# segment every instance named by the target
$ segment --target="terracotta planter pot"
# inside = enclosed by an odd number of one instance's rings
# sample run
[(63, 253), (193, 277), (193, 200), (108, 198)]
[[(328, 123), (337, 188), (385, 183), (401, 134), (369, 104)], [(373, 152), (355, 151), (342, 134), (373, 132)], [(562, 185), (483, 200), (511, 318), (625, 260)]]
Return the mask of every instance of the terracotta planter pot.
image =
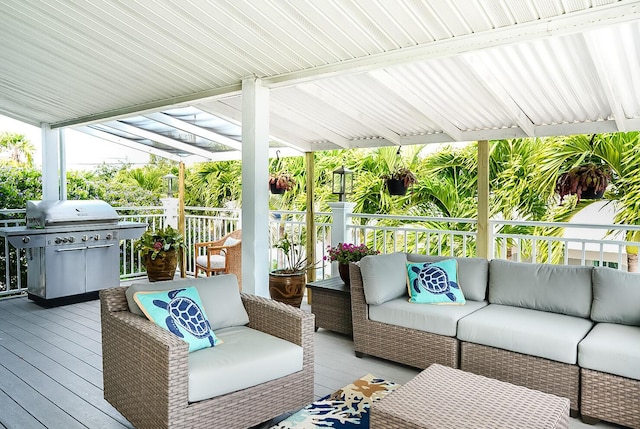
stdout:
[(144, 257), (144, 264), (146, 268), (148, 278), (150, 282), (169, 280), (173, 280), (177, 266), (177, 253), (175, 250), (171, 250), (158, 254), (154, 261), (151, 258), (151, 253), (147, 253)]
[(340, 263), (338, 265), (338, 269), (341, 280), (342, 279), (346, 286), (350, 286), (349, 265)]
[(386, 183), (388, 191), (390, 195), (406, 195), (406, 194), (408, 187), (405, 186), (403, 180), (393, 179), (387, 179)]
[(306, 287), (306, 272), (289, 274), (275, 271), (269, 274), (269, 289), (270, 297), (274, 300), (288, 304), (296, 307), (300, 307), (304, 293), (305, 285)]

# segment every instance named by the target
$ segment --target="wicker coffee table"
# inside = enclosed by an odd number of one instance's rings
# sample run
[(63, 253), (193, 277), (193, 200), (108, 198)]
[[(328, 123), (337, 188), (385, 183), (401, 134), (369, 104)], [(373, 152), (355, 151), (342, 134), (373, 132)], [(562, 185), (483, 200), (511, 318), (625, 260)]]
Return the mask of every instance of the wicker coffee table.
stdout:
[(350, 288), (342, 281), (340, 277), (335, 277), (314, 282), (307, 283), (307, 287), (312, 290), (311, 309), (312, 313), (316, 316), (316, 330), (318, 327), (353, 336), (350, 292)]
[(489, 428), (512, 428), (545, 429), (558, 428), (569, 429), (569, 399), (522, 387), (436, 364), (435, 363), (394, 392), (381, 400), (373, 403), (371, 408), (370, 425), (371, 429), (403, 429), (426, 428), (434, 429)]

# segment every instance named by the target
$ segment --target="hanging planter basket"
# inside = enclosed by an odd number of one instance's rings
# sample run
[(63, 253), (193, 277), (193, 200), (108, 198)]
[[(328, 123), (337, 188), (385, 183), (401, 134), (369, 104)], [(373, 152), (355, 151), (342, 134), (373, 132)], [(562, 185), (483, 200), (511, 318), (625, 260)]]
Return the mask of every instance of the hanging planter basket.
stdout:
[(284, 194), (284, 193), (286, 189), (284, 188), (278, 188), (276, 183), (271, 183), (269, 184), (270, 188), (270, 192), (273, 194)]
[(387, 189), (390, 195), (402, 196), (407, 194), (408, 187), (404, 185), (404, 181), (399, 179), (387, 179), (386, 184)]

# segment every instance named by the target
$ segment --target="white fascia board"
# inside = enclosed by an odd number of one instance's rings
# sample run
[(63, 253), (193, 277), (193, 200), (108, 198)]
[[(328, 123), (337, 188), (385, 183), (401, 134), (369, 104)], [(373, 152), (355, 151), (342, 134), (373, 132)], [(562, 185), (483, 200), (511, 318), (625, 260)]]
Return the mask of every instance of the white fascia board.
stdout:
[(162, 112), (152, 113), (143, 116), (148, 118), (195, 135), (214, 142), (219, 143), (235, 150), (242, 150), (242, 144), (236, 140), (230, 138), (211, 131), (174, 117)]
[(160, 143), (161, 144), (189, 153), (201, 156), (207, 159), (212, 159), (212, 152), (178, 141), (156, 133), (118, 121), (110, 121), (101, 125), (109, 127)]
[(127, 139), (120, 137), (114, 135), (98, 129), (93, 128), (90, 126), (80, 126), (72, 129), (101, 139), (117, 144), (136, 150), (157, 156), (179, 162), (182, 161), (182, 157), (165, 151), (142, 144), (133, 142)]
[(400, 144), (400, 136), (396, 133), (389, 129), (380, 125), (381, 124), (361, 111), (337, 99), (327, 91), (315, 84), (307, 83), (296, 88), (319, 100), (331, 106), (338, 111), (373, 131), (371, 134), (376, 134), (398, 145)]

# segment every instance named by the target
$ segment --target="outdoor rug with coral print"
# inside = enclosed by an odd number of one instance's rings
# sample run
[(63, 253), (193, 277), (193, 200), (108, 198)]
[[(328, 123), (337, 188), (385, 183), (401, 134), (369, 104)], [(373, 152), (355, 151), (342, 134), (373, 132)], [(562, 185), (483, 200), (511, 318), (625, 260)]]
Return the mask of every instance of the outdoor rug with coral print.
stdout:
[(372, 402), (379, 400), (400, 386), (397, 384), (368, 374), (328, 396), (314, 402), (275, 425), (270, 429), (303, 429), (326, 428), (346, 428), (369, 429), (369, 410)]

